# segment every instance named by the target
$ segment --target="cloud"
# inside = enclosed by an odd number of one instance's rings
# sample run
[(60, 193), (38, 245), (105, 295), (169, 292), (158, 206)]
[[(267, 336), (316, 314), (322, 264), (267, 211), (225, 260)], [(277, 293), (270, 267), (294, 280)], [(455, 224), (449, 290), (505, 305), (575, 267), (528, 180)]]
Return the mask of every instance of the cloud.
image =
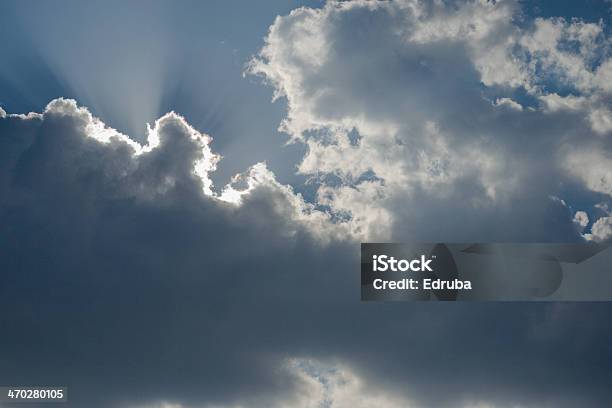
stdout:
[(610, 397), (608, 367), (589, 362), (611, 360), (601, 340), (610, 337), (606, 304), (576, 305), (559, 310), (556, 305), (533, 304), (465, 305), (413, 305), (408, 309), (396, 304), (367, 304), (359, 302), (358, 242), (347, 237), (345, 225), (313, 208), (259, 164), (235, 179), (228, 196), (206, 180), (220, 159), (210, 148), (211, 138), (190, 127), (179, 115), (169, 114), (159, 119), (149, 133), (149, 143), (143, 146), (110, 129), (73, 101), (59, 99), (50, 103), (42, 114), (7, 115), (0, 120), (0, 266), (3, 278), (0, 324), (5, 329), (0, 340), (1, 384), (68, 384), (71, 407), (331, 407), (358, 406), (470, 407), (480, 403), (498, 407), (520, 405), (599, 406)]
[[(272, 295), (277, 288), (268, 284), (277, 279), (298, 284), (308, 276), (293, 277), (293, 268), (334, 237), (325, 233), (333, 225), (286, 186), (281, 186), (261, 163), (241, 177), (246, 181), (246, 191), (228, 189), (217, 195), (208, 177), (220, 158), (209, 149), (210, 137), (196, 131), (175, 113), (160, 118), (149, 132), (149, 144), (142, 146), (106, 126), (73, 101), (60, 99), (51, 102), (42, 114), (5, 116), (0, 123), (2, 162), (0, 185), (0, 212), (2, 220), (0, 266), (8, 283), (1, 302), (3, 326), (14, 329), (2, 338), (3, 381), (73, 384), (75, 406), (120, 406), (140, 397), (126, 385), (133, 379), (139, 386), (150, 387), (186, 369), (185, 375), (166, 392), (144, 391), (147, 398), (179, 396), (197, 401), (191, 381), (206, 376), (208, 404), (216, 398), (230, 399), (231, 381), (264, 384), (272, 388), (271, 395), (282, 395), (293, 380), (273, 377), (275, 361), (282, 362), (280, 355), (266, 360), (258, 353), (273, 352), (275, 340), (266, 345), (265, 333), (274, 327), (273, 306), (283, 305), (283, 294)], [(244, 306), (253, 321), (252, 333), (258, 333), (254, 353), (244, 335), (245, 325), (239, 317)], [(31, 378), (32, 368), (23, 362), (22, 343), (46, 366)], [(115, 389), (107, 395), (91, 396), (98, 380)], [(76, 375), (93, 367), (98, 371), (92, 383)], [(216, 347), (215, 332), (233, 345)], [(259, 328), (257, 315), (272, 312), (268, 321)], [(260, 297), (276, 299), (262, 308), (256, 306)], [(225, 199), (226, 191), (237, 191), (240, 199)], [(244, 356), (229, 355), (244, 347)], [(36, 275), (33, 286), (26, 277)], [(61, 362), (70, 353), (69, 364)], [(247, 363), (252, 369), (238, 368)], [(220, 368), (216, 375), (210, 367)], [(342, 227), (333, 230), (341, 235)], [(45, 354), (50, 347), (54, 355)]]
[(287, 99), (288, 113), (280, 128), (295, 142), (304, 144), (308, 150), (298, 169), (319, 186), (317, 200), (348, 221), (354, 233), (376, 240), (429, 239), (543, 241), (580, 239), (572, 225), (572, 215), (548, 200), (551, 194), (568, 199), (594, 192), (612, 196), (606, 187), (607, 173), (611, 172), (609, 133), (611, 91), (608, 79), (611, 71), (610, 46), (603, 24), (555, 18), (518, 22), (521, 18), (520, 2), (510, 1), (423, 2), (413, 1), (376, 2), (329, 2), (320, 9), (301, 8), (275, 20), (259, 55), (248, 65), (248, 72), (262, 77), (275, 88), (275, 97)]
[(349, 367), (338, 364), (334, 365), (322, 363), (316, 360), (308, 359), (292, 359), (287, 362), (288, 369), (293, 372), (299, 377), (304, 385), (304, 398), (301, 403), (290, 405), (296, 407), (322, 407), (355, 408), (377, 407), (386, 408), (408, 408), (418, 406), (400, 393), (382, 389), (366, 382), (361, 378)]
[(609, 196), (612, 196), (612, 159), (606, 151), (601, 149), (596, 143), (592, 148), (585, 147), (569, 148), (567, 153), (564, 164), (569, 173), (580, 180), (589, 190)]
[[(606, 236), (607, 173), (608, 135), (592, 128), (591, 114), (609, 99), (602, 81), (608, 62), (586, 65), (543, 81), (531, 58), (551, 58), (549, 66), (568, 68), (556, 60), (570, 57), (546, 54), (543, 41), (527, 42), (532, 57), (512, 53), (526, 36), (543, 37), (536, 24), (523, 29), (513, 25), (516, 2), (330, 2), (319, 10), (302, 8), (274, 21), (261, 56), (251, 64), (251, 71), (265, 76), (289, 103), (283, 130), (310, 149), (298, 168), (318, 187), (314, 201), (305, 200), (261, 163), (236, 176), (228, 186), (216, 187), (210, 178), (221, 158), (211, 147), (211, 137), (196, 130), (177, 114), (166, 114), (149, 129), (147, 144), (140, 144), (108, 127), (72, 100), (53, 100), (42, 113), (0, 116), (0, 328), (0, 384), (67, 384), (71, 407), (344, 407), (367, 406), (460, 407), (600, 407), (612, 399), (610, 388), (609, 306), (604, 303), (588, 304), (414, 304), (364, 303), (359, 301), (359, 241), (380, 239), (457, 240), (582, 240), (574, 222), (575, 212), (554, 195), (570, 201), (575, 191), (594, 201), (591, 234)], [(551, 48), (566, 36), (582, 46), (564, 53), (588, 56), (603, 46), (596, 28), (554, 20)], [(560, 89), (570, 74), (583, 79), (578, 95), (566, 94)]]
[(582, 211), (577, 211), (574, 216), (574, 220), (573, 218), (574, 223), (582, 229), (583, 229), (588, 225), (589, 221), (588, 215), (586, 212)]
[(601, 217), (593, 225), (591, 234), (587, 236), (587, 239), (592, 240), (599, 242), (604, 241), (612, 237), (612, 217)]

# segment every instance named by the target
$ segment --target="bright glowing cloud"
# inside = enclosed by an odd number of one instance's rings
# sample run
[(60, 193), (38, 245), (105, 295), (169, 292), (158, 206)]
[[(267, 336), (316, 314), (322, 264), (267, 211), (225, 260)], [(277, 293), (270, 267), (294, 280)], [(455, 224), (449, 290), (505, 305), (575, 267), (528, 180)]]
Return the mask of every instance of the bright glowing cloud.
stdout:
[[(542, 222), (542, 214), (564, 211), (552, 208), (548, 195), (561, 195), (561, 187), (577, 177), (584, 182), (566, 197), (586, 191), (610, 194), (606, 181), (612, 166), (607, 158), (611, 151), (605, 135), (610, 131), (610, 41), (601, 24), (558, 18), (537, 18), (529, 24), (517, 24), (521, 3), (514, 1), (421, 2), (411, 0), (390, 2), (330, 2), (320, 9), (300, 8), (286, 16), (277, 18), (259, 55), (251, 61), (247, 72), (264, 77), (275, 88), (275, 97), (285, 97), (289, 109), (280, 129), (308, 149), (298, 169), (319, 184), (318, 201), (349, 221), (353, 229), (369, 237), (400, 239), (428, 236), (440, 240), (451, 231), (463, 230), (457, 239), (498, 239), (549, 240), (544, 231), (556, 229), (545, 222), (535, 230), (532, 225)], [(479, 236), (477, 230), (467, 232), (463, 223), (479, 224), (491, 222), (498, 226)], [(566, 213), (567, 236), (562, 239), (571, 239), (572, 214)], [(439, 217), (443, 209), (455, 215), (442, 224)], [(431, 231), (430, 225), (446, 224), (438, 233)], [(517, 224), (523, 229), (507, 235)]]

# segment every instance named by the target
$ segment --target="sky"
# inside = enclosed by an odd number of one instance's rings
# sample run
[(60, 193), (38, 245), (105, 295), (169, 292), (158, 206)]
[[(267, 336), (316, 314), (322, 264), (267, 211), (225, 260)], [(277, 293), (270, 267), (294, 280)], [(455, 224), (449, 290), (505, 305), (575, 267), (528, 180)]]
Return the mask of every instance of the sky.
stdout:
[[(359, 301), (359, 242), (609, 242), (612, 237), (612, 69), (609, 1), (416, 1), (286, 1), (0, 2), (0, 207), (0, 385), (67, 385), (70, 407), (165, 408), (251, 407), (440, 407), (444, 408), (605, 407), (612, 401), (610, 303), (367, 303)], [(612, 264), (609, 250), (593, 258), (598, 265)]]
[(184, 0), (179, 5), (166, 1), (126, 2), (120, 1), (98, 2), (65, 1), (54, 3), (31, 1), (2, 3), (0, 35), (9, 41), (5, 44), (0, 72), (1, 95), (0, 106), (11, 112), (41, 111), (49, 101), (60, 96), (75, 98), (111, 126), (139, 141), (146, 139), (146, 124), (174, 109), (200, 130), (216, 135), (215, 146), (220, 153), (233, 157), (220, 165), (218, 177), (224, 184), (234, 174), (260, 161), (267, 160), (282, 169), (299, 158), (299, 149), (282, 149), (282, 138), (276, 131), (283, 114), (283, 105), (270, 103), (271, 91), (252, 78), (242, 78), (245, 64), (258, 50), (267, 31), (275, 16), (285, 14), (301, 5), (320, 5), (320, 2), (268, 1), (263, 6), (233, 0), (201, 2)]

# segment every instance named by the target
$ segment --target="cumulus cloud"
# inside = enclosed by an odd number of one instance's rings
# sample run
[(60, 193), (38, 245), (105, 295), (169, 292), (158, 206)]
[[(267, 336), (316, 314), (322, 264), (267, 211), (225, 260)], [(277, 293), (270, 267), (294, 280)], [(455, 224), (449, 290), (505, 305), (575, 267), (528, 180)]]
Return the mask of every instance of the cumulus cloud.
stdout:
[(591, 234), (587, 234), (587, 239), (592, 240), (599, 242), (604, 241), (612, 237), (612, 217), (601, 217), (593, 225)]
[(573, 220), (575, 224), (583, 230), (588, 224), (589, 222), (588, 214), (586, 212), (582, 211), (577, 211), (574, 216)]
[[(275, 88), (275, 97), (287, 98), (288, 113), (280, 128), (309, 149), (298, 170), (320, 184), (318, 200), (348, 220), (354, 232), (363, 236), (397, 240), (427, 236), (433, 239), (486, 240), (569, 240), (578, 238), (571, 230), (572, 214), (565, 212), (565, 226), (559, 225), (561, 209), (547, 199), (551, 195), (576, 195), (588, 191), (610, 195), (605, 184), (612, 167), (609, 162), (610, 100), (610, 43), (602, 24), (557, 18), (539, 19), (520, 25), (520, 2), (510, 1), (423, 2), (406, 0), (390, 2), (329, 2), (320, 9), (301, 8), (275, 20), (259, 55), (251, 61), (247, 71), (264, 78)], [(563, 187), (576, 178), (583, 182), (568, 193)], [(598, 154), (597, 160), (586, 160), (587, 155)], [(472, 230), (464, 224), (477, 226)]]

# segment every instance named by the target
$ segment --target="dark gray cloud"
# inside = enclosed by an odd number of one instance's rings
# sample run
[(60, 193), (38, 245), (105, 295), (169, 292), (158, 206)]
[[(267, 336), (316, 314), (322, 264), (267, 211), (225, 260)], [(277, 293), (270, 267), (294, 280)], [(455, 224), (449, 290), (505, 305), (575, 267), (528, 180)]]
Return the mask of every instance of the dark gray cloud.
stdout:
[[(159, 145), (143, 148), (97, 123), (88, 112), (69, 101), (53, 101), (42, 115), (0, 117), (0, 192), (0, 311), (0, 384), (61, 384), (70, 387), (70, 407), (185, 407), (232, 406), (363, 407), (372, 406), (507, 407), (511, 406), (600, 407), (612, 400), (609, 308), (607, 304), (377, 304), (359, 302), (358, 241), (339, 238), (334, 230), (342, 228), (310, 208), (262, 168), (251, 170), (244, 184), (251, 186), (237, 205), (219, 199), (214, 187), (207, 193), (207, 175), (216, 159), (208, 147), (209, 138), (194, 131), (178, 116), (168, 115), (158, 121), (152, 133), (159, 137)], [(208, 171), (192, 172), (198, 161)]]

